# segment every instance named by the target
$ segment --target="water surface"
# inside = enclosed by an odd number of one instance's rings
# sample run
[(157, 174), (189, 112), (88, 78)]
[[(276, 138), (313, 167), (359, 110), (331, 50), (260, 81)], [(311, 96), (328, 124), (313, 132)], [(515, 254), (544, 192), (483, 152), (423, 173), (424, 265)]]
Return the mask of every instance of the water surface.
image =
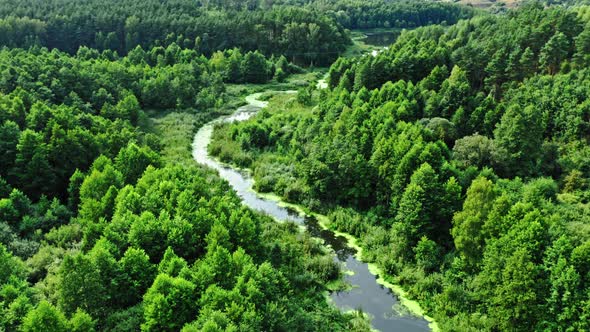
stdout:
[(382, 47), (389, 46), (394, 43), (399, 36), (401, 32), (400, 30), (395, 30), (391, 31), (386, 31), (364, 32), (366, 37), (362, 39), (364, 43), (370, 45)]

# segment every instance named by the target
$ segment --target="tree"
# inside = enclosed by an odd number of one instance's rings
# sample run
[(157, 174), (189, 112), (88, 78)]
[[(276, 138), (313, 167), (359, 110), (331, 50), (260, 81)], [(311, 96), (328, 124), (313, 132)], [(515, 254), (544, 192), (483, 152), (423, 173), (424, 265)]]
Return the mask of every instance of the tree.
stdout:
[(493, 56), (491, 60), (488, 64), (485, 69), (488, 76), (485, 80), (486, 83), (495, 94), (494, 95), (499, 98), (500, 86), (507, 80), (508, 54), (508, 50), (504, 48), (497, 51)]
[(268, 74), (269, 70), (267, 62), (264, 56), (257, 51), (255, 52), (248, 52), (244, 57), (242, 65), (242, 70), (244, 81), (248, 83), (265, 83), (268, 79)]
[(444, 221), (435, 219), (436, 209), (436, 201), (435, 197), (439, 197), (442, 193), (437, 175), (429, 164), (424, 163), (419, 169), (415, 171), (411, 178), (410, 184), (406, 188), (401, 198), (396, 217), (396, 221), (406, 225), (410, 232), (409, 236), (410, 246), (413, 248), (419, 241), (422, 236), (430, 234), (432, 230), (437, 228), (437, 223), (444, 223)]
[(141, 176), (147, 167), (151, 165), (155, 167), (161, 167), (161, 159), (159, 155), (146, 146), (139, 147), (136, 143), (130, 143), (125, 148), (120, 150), (115, 160), (115, 167), (122, 173), (124, 182), (130, 184), (134, 184)]
[(17, 153), (14, 167), (12, 173), (18, 180), (20, 186), (26, 194), (33, 198), (38, 198), (44, 193), (51, 193), (56, 181), (55, 176), (49, 162), (48, 157), (47, 145), (45, 144), (41, 135), (31, 130), (26, 130), (22, 132), (17, 145)]
[(83, 311), (78, 309), (74, 315), (71, 318), (69, 322), (69, 331), (74, 332), (94, 332), (95, 330), (96, 321), (92, 319), (92, 317)]
[(243, 209), (239, 212), (232, 213), (229, 219), (230, 225), (230, 237), (237, 246), (245, 250), (252, 255), (257, 254), (259, 249), (261, 228), (255, 216), (247, 210)]
[(58, 332), (65, 332), (70, 331), (67, 321), (63, 313), (46, 301), (41, 301), (37, 307), (29, 312), (23, 321), (22, 330), (26, 332), (43, 332), (47, 331)]
[(416, 260), (417, 265), (426, 271), (429, 272), (435, 271), (439, 266), (441, 259), (441, 251), (438, 245), (433, 241), (424, 236), (420, 240), (414, 249)]
[(436, 139), (443, 141), (449, 145), (451, 145), (450, 143), (455, 141), (457, 134), (456, 128), (455, 124), (443, 118), (431, 118), (426, 125), (427, 129), (431, 130)]
[(505, 264), (502, 270), (502, 280), (494, 292), (494, 296), (486, 301), (490, 304), (489, 311), (490, 315), (498, 321), (498, 328), (502, 330), (525, 329), (534, 329), (534, 324), (542, 314), (542, 303), (541, 295), (538, 291), (541, 287), (538, 280), (541, 276), (541, 268), (532, 262), (530, 254), (524, 248), (520, 248), (510, 255)]
[[(106, 307), (100, 309), (104, 312), (96, 313), (97, 308), (93, 308), (95, 317), (102, 319), (108, 315), (115, 307), (115, 305), (118, 301), (119, 291), (119, 281), (121, 278), (122, 273), (119, 265), (114, 255), (118, 253), (118, 248), (112, 243), (103, 237), (98, 240), (90, 251), (86, 255), (92, 263), (104, 288), (103, 300)], [(97, 297), (101, 295), (98, 293)]]
[(165, 230), (162, 229), (161, 224), (151, 212), (146, 211), (132, 224), (129, 233), (129, 239), (130, 243), (138, 248), (142, 248), (150, 258), (152, 262), (157, 262), (161, 260), (165, 250), (168, 246), (165, 240), (166, 236)]
[(537, 163), (541, 155), (541, 148), (543, 144), (543, 134), (544, 130), (543, 125), (542, 118), (532, 105), (524, 108), (517, 104), (511, 105), (503, 116), (500, 123), (494, 132), (495, 142), (499, 148), (503, 149), (507, 154), (506, 158), (502, 158), (506, 163), (506, 174), (510, 176), (529, 176), (537, 173)]
[(69, 182), (68, 189), (68, 207), (72, 212), (77, 212), (80, 202), (80, 189), (85, 178), (85, 175), (80, 170), (76, 169), (76, 170), (72, 175)]
[(85, 178), (80, 188), (80, 199), (84, 204), (84, 200), (88, 199), (101, 200), (112, 185), (117, 188), (123, 187), (123, 177), (120, 171), (114, 168), (109, 159), (108, 162), (102, 169), (95, 167), (96, 161), (91, 173)]
[(449, 72), (447, 67), (443, 65), (444, 66), (435, 66), (427, 77), (423, 79), (419, 84), (426, 90), (438, 91), (441, 87), (442, 83), (449, 77)]
[(231, 241), (230, 233), (225, 226), (219, 222), (215, 222), (211, 227), (210, 232), (206, 235), (207, 248), (207, 252), (211, 252), (214, 248), (218, 247), (222, 247), (229, 250), (233, 249)]
[(586, 67), (590, 62), (590, 28), (587, 24), (585, 28), (575, 39), (575, 53), (573, 57), (575, 63), (577, 67), (582, 68)]
[(176, 255), (174, 251), (170, 246), (166, 250), (162, 259), (158, 265), (158, 274), (166, 274), (172, 277), (178, 277), (182, 270), (188, 267), (187, 262), (182, 258)]
[(499, 159), (503, 157), (503, 153), (499, 152), (494, 140), (488, 138), (488, 137), (477, 134), (471, 136), (467, 136), (457, 140), (453, 148), (453, 159), (457, 162), (459, 166), (466, 168), (472, 166), (482, 168), (492, 166), (501, 165), (503, 161)]
[(195, 285), (182, 278), (174, 278), (165, 274), (159, 274), (152, 285), (144, 296), (144, 322), (141, 326), (142, 331), (178, 331), (187, 323), (193, 320), (197, 315), (199, 309), (195, 289)]
[(522, 54), (520, 59), (519, 62), (521, 68), (519, 78), (525, 78), (529, 76), (533, 73), (535, 72), (536, 67), (536, 63), (535, 56), (533, 52), (530, 47), (527, 47)]
[(120, 295), (116, 299), (121, 302), (122, 306), (127, 307), (136, 304), (140, 302), (144, 294), (152, 283), (155, 277), (156, 272), (155, 267), (151, 264), (147, 255), (143, 249), (128, 248), (119, 262), (121, 268)]
[(242, 67), (242, 63), (244, 63), (244, 58), (239, 49), (235, 49), (231, 51), (231, 55), (227, 59), (227, 65), (225, 71), (226, 78), (228, 82), (238, 83), (242, 81), (243, 79)]
[(495, 197), (494, 187), (491, 181), (483, 177), (480, 177), (473, 181), (467, 192), (467, 196), (463, 205), (463, 209), (455, 214), (453, 218), (453, 227), (451, 231), (457, 251), (473, 266), (480, 260), (482, 255), (486, 237), (483, 227), (492, 208)]
[(443, 82), (439, 94), (441, 99), (438, 108), (439, 111), (432, 116), (441, 116), (449, 119), (459, 108), (467, 106), (468, 99), (471, 92), (471, 87), (464, 70), (457, 66), (454, 66), (448, 79)]
[(312, 104), (312, 95), (308, 88), (301, 88), (298, 90), (297, 97), (297, 101), (301, 104), (307, 106), (313, 105)]
[(30, 111), (27, 115), (26, 120), (27, 124), (27, 128), (34, 131), (39, 132), (43, 131), (47, 125), (48, 121), (52, 118), (52, 114), (51, 110), (45, 103), (41, 102), (37, 102), (32, 106)]
[(559, 70), (561, 64), (565, 59), (568, 54), (569, 43), (566, 36), (563, 33), (559, 32), (549, 39), (549, 40), (543, 47), (540, 54), (539, 59), (540, 64), (545, 67), (548, 74), (552, 75), (556, 74)]
[(139, 103), (134, 94), (129, 94), (121, 100), (114, 106), (103, 107), (101, 111), (101, 115), (109, 119), (113, 120), (117, 119), (121, 119), (130, 121), (132, 125), (137, 125), (141, 111)]
[(277, 82), (281, 83), (285, 82), (286, 79), (288, 75), (282, 68), (277, 68), (275, 72), (274, 78), (275, 78)]
[(139, 45), (136, 46), (136, 47), (129, 51), (127, 55), (127, 59), (133, 64), (139, 65), (140, 64), (145, 64), (147, 59), (147, 54), (143, 48)]
[(3, 157), (2, 162), (0, 165), (0, 176), (7, 177), (12, 169), (13, 165), (14, 165), (17, 153), (17, 146), (21, 132), (18, 126), (15, 122), (9, 120), (0, 125), (0, 153)]
[(58, 272), (58, 303), (60, 308), (67, 314), (73, 314), (79, 309), (89, 313), (94, 317), (104, 317), (107, 303), (107, 290), (103, 283), (107, 280), (102, 280), (94, 263), (91, 259), (82, 254), (72, 256), (66, 255)]
[(373, 73), (371, 70), (371, 65), (370, 60), (366, 59), (359, 64), (358, 64), (354, 73), (354, 90), (357, 91), (364, 87), (368, 89), (372, 89), (376, 87), (376, 85), (374, 81), (375, 77), (374, 78)]
[(11, 186), (7, 183), (5, 179), (0, 176), (0, 198), (3, 198), (8, 197), (8, 196), (12, 190)]
[(0, 272), (0, 286), (8, 283), (10, 278), (14, 276), (19, 279), (24, 278), (26, 273), (26, 268), (23, 262), (19, 259), (13, 256), (10, 252), (6, 250), (4, 244), (0, 243), (0, 262), (3, 268)]

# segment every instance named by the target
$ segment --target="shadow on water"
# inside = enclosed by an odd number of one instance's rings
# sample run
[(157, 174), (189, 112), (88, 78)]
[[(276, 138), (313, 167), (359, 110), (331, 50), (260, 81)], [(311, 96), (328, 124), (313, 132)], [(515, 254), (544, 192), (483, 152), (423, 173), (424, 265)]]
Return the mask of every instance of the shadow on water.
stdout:
[(200, 129), (195, 136), (193, 144), (193, 156), (196, 161), (217, 170), (222, 178), (228, 181), (246, 205), (253, 209), (267, 214), (279, 220), (291, 221), (305, 226), (312, 236), (323, 239), (324, 243), (333, 249), (335, 253), (334, 259), (345, 267), (349, 272), (344, 275), (344, 280), (352, 286), (349, 290), (333, 292), (330, 296), (334, 303), (342, 310), (355, 310), (359, 309), (372, 317), (372, 327), (384, 332), (389, 331), (420, 332), (429, 331), (428, 322), (421, 317), (412, 316), (399, 310), (400, 306), (397, 298), (388, 288), (384, 287), (377, 282), (378, 277), (370, 273), (368, 265), (355, 258), (356, 250), (348, 245), (347, 239), (321, 227), (315, 217), (303, 216), (291, 209), (281, 206), (278, 202), (262, 198), (252, 190), (253, 181), (248, 174), (222, 164), (208, 156), (207, 147), (211, 139), (214, 124), (220, 122), (242, 121), (251, 117), (266, 104), (255, 99), (261, 94), (255, 94), (247, 98), (249, 105), (241, 107), (231, 116), (220, 118), (207, 124)]
[(376, 46), (383, 47), (389, 46), (394, 43), (401, 33), (398, 29), (393, 31), (366, 32), (364, 33), (366, 37), (362, 39), (365, 44)]

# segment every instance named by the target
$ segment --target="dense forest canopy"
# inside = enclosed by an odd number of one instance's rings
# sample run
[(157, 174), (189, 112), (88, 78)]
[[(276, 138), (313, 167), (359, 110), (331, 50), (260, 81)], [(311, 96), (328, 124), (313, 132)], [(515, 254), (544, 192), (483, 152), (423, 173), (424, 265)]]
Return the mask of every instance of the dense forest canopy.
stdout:
[(465, 6), (459, 6), (444, 2), (424, 1), (391, 1), (369, 0), (343, 0), (319, 1), (310, 2), (310, 6), (326, 12), (346, 28), (353, 29), (384, 28), (412, 28), (434, 24), (455, 24), (458, 20), (469, 18), (477, 13), (472, 8)]
[(533, 3), (497, 16), (485, 15), (462, 21), (452, 27), (432, 26), (404, 32), (388, 50), (356, 59), (340, 58), (330, 67), (327, 90), (318, 91), (312, 86), (299, 92), (296, 108), (287, 103), (248, 122), (219, 127), (210, 151), (224, 160), (253, 169), (258, 191), (274, 191), (286, 199), (328, 212), (332, 227), (358, 237), (364, 249), (364, 258), (380, 265), (394, 282), (405, 284), (412, 296), (422, 302), (444, 331), (544, 331), (589, 330), (590, 277), (588, 265), (590, 243), (588, 141), (590, 78), (589, 71), (590, 19), (587, 8), (549, 8)]
[[(224, 102), (225, 82), (265, 83), (277, 72), (287, 74), (296, 69), (283, 58), (277, 59), (276, 64), (257, 52), (242, 53), (238, 50), (215, 53), (211, 60), (199, 55), (193, 50), (183, 50), (174, 44), (165, 49), (160, 47), (146, 52), (138, 47), (121, 59), (109, 51), (101, 52), (83, 47), (73, 56), (55, 50), (35, 49), (28, 51), (17, 49), (0, 51), (0, 69), (2, 76), (0, 83), (0, 98), (3, 110), (0, 116), (2, 143), (0, 151), (3, 157), (0, 175), (11, 185), (21, 189), (35, 200), (41, 196), (66, 198), (69, 179), (76, 169), (86, 170), (98, 155), (113, 157), (130, 141), (141, 141), (157, 150), (157, 139), (150, 134), (138, 132), (135, 128), (143, 115), (142, 109), (197, 108), (206, 110)], [(229, 73), (229, 66), (236, 69)]]
[[(242, 205), (239, 197), (219, 175), (191, 162), (188, 150), (194, 131), (254, 90), (301, 87), (295, 98), (284, 95), (270, 99), (275, 108), (263, 111), (250, 121), (216, 126), (210, 152), (227, 162), (252, 169), (257, 191), (279, 193), (284, 199), (327, 214), (329, 227), (354, 235), (363, 249), (363, 258), (381, 267), (387, 280), (402, 285), (446, 331), (547, 331), (590, 330), (590, 101), (590, 8), (529, 3), (495, 16), (468, 7), (433, 1), (337, 0), (88, 0), (0, 0), (0, 279), (0, 331), (369, 331), (368, 319), (360, 312), (340, 313), (324, 295), (343, 277), (330, 249), (293, 223), (280, 223)], [(349, 29), (409, 28), (387, 49), (355, 58), (340, 57), (352, 42)], [(315, 73), (297, 65), (328, 66), (325, 89), (316, 89)], [(176, 115), (162, 133), (153, 127), (173, 111)], [(296, 73), (313, 79), (286, 83)]]
[(271, 1), (202, 1), (178, 0), (162, 2), (158, 0), (90, 1), (62, 0), (1, 0), (0, 5), (0, 44), (12, 47), (24, 47), (39, 45), (74, 53), (82, 46), (103, 50), (113, 50), (123, 55), (140, 45), (146, 50), (156, 46), (166, 47), (172, 43), (209, 55), (215, 51), (237, 47), (245, 51), (259, 51), (266, 55), (283, 55), (298, 62), (328, 65), (351, 43), (343, 28), (394, 27), (413, 27), (434, 23), (454, 23), (473, 14), (469, 9), (452, 5), (426, 2), (412, 2), (352, 1), (348, 0), (311, 2), (305, 7), (297, 6), (293, 3), (275, 4)]
[[(164, 159), (162, 139), (151, 130), (145, 111), (165, 113), (168, 108), (212, 118), (213, 112), (230, 99), (225, 84), (281, 82), (293, 73), (302, 71), (283, 56), (267, 57), (257, 50), (224, 49), (207, 54), (172, 37), (165, 47), (139, 43), (122, 53), (118, 46), (93, 48), (67, 38), (84, 40), (84, 32), (70, 23), (91, 24), (96, 15), (84, 17), (66, 12), (49, 16), (62, 23), (52, 26), (38, 19), (9, 17), (3, 21), (3, 48), (0, 53), (0, 267), (0, 330), (13, 331), (142, 331), (253, 330), (313, 330), (327, 322), (337, 330), (368, 330), (364, 316), (341, 313), (325, 301), (326, 285), (340, 277), (340, 269), (324, 246), (292, 224), (281, 224), (241, 206), (240, 200), (217, 175), (196, 165), (171, 165), (176, 161)], [(24, 9), (30, 17), (40, 7), (21, 3), (4, 4), (14, 16)], [(113, 13), (98, 2), (82, 2), (107, 16)], [(50, 38), (65, 44), (48, 45)], [(144, 8), (158, 14), (156, 6)], [(13, 46), (32, 46), (27, 50)]]
[[(162, 112), (171, 107), (204, 114), (226, 100), (224, 81), (265, 83), (272, 77), (272, 72), (299, 70), (282, 58), (271, 61), (257, 52), (242, 53), (236, 49), (217, 53), (210, 59), (174, 44), (166, 48), (155, 48), (145, 52), (139, 47), (121, 59), (111, 51), (102, 52), (82, 47), (74, 57), (60, 51), (35, 48), (29, 50), (7, 49), (0, 51), (0, 67), (3, 73), (0, 91), (0, 267), (0, 331), (123, 331), (286, 330), (312, 331), (327, 322), (337, 330), (367, 330), (365, 317), (341, 313), (324, 299), (326, 284), (339, 278), (341, 272), (326, 247), (293, 224), (283, 224), (243, 207), (237, 195), (214, 173), (195, 165), (173, 165), (161, 156), (161, 139), (149, 130), (144, 108)], [(228, 66), (238, 69), (228, 74)]]
[(245, 51), (260, 51), (267, 55), (276, 54), (303, 61), (327, 64), (340, 53), (349, 42), (348, 37), (341, 26), (331, 19), (314, 11), (297, 8), (279, 8), (265, 11), (259, 10), (250, 12), (218, 11), (208, 11), (201, 9), (191, 1), (137, 1), (133, 0), (117, 1), (34, 1), (8, 1), (0, 3), (0, 26), (3, 31), (1, 44), (12, 47), (27, 47), (36, 44), (73, 53), (81, 46), (104, 50), (112, 50), (124, 55), (138, 46), (149, 49), (155, 46), (166, 47), (174, 42), (182, 48), (190, 48), (207, 55), (215, 51), (238, 47)]

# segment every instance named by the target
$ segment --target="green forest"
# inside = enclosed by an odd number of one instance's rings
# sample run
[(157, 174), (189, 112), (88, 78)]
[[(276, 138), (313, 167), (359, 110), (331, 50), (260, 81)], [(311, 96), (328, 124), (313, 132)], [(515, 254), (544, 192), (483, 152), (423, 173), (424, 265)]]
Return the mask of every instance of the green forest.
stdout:
[(363, 249), (363, 258), (380, 266), (393, 283), (400, 284), (434, 317), (443, 331), (582, 331), (590, 329), (590, 224), (588, 187), (590, 176), (588, 153), (590, 76), (590, 11), (585, 7), (561, 8), (530, 4), (502, 15), (480, 15), (447, 28), (436, 25), (403, 32), (394, 45), (375, 56), (340, 58), (328, 69), (328, 89), (302, 88), (292, 100), (278, 97), (271, 110), (262, 112), (250, 121), (217, 127), (210, 152), (227, 162), (252, 169), (257, 191), (278, 193), (284, 199), (327, 214), (332, 228), (355, 236)]
[[(167, 0), (0, 0), (0, 331), (45, 332), (78, 331), (371, 331), (370, 316), (359, 310), (341, 310), (328, 299), (331, 291), (344, 289), (345, 267), (334, 261), (334, 250), (297, 224), (278, 220), (246, 206), (224, 178), (191, 158), (191, 141), (199, 128), (215, 118), (232, 113), (253, 92), (298, 89), (297, 94), (264, 95), (271, 105), (248, 121), (217, 125), (208, 151), (224, 162), (251, 170), (257, 192), (278, 194), (283, 200), (326, 215), (329, 228), (352, 235), (362, 248), (362, 259), (381, 268), (387, 281), (400, 285), (435, 319), (441, 331), (590, 331), (590, 147), (590, 7), (528, 3), (516, 9), (492, 13), (457, 4), (422, 0)], [(394, 44), (372, 55), (345, 56), (347, 50), (358, 46), (351, 36), (359, 29), (404, 29)], [(318, 88), (317, 80), (325, 73), (327, 89)]]
[(355, 0), (307, 1), (287, 0), (283, 1), (267, 0), (203, 0), (199, 1), (179, 0), (168, 1), (152, 0), (96, 0), (88, 1), (66, 0), (1, 0), (0, 5), (0, 46), (21, 47), (39, 45), (73, 54), (82, 46), (103, 50), (111, 50), (123, 55), (140, 46), (147, 50), (159, 46), (165, 48), (174, 43), (181, 47), (209, 55), (213, 52), (237, 47), (246, 52), (257, 50), (266, 55), (284, 55), (291, 60), (306, 64), (329, 65), (345, 48), (350, 41), (345, 28), (396, 27), (404, 28), (444, 22), (450, 24), (473, 15), (473, 10), (448, 4), (408, 1), (399, 3), (377, 0), (365, 1)]
[[(325, 247), (292, 224), (281, 224), (241, 206), (239, 198), (212, 172), (193, 164), (178, 166), (174, 158), (166, 158), (165, 146), (159, 136), (150, 130), (145, 110), (185, 109), (189, 112), (212, 116), (215, 109), (230, 97), (225, 88), (225, 81), (264, 83), (272, 78), (273, 72), (299, 70), (282, 57), (271, 61), (258, 52), (241, 53), (238, 49), (213, 54), (210, 59), (173, 44), (166, 48), (154, 48), (147, 52), (138, 47), (121, 59), (114, 53), (81, 47), (75, 55), (44, 48), (0, 50), (1, 85), (0, 144), (2, 159), (0, 171), (0, 329), (4, 331), (142, 331), (293, 330), (313, 330), (321, 322), (328, 321), (340, 330), (363, 329), (366, 324), (362, 316), (340, 313), (326, 302), (323, 295), (327, 283), (339, 279), (340, 272)], [(235, 76), (229, 75), (228, 65), (240, 68)]]

